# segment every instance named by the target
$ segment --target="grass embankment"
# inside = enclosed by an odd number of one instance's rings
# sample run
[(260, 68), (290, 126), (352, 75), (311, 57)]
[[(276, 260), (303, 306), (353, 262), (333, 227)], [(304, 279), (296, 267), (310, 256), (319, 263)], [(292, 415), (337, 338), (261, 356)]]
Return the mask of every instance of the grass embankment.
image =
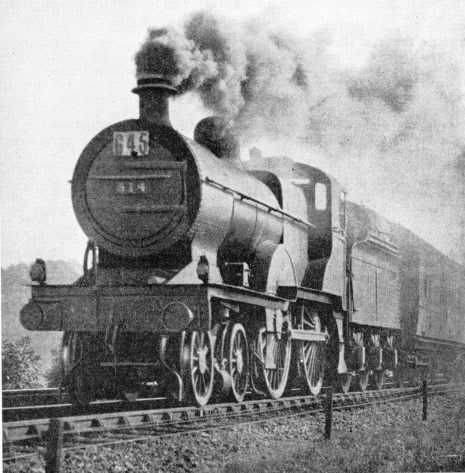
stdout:
[[(224, 472), (320, 472), (328, 473), (351, 472), (358, 473), (414, 471), (465, 471), (465, 394), (431, 399), (428, 420), (421, 421), (422, 413), (421, 401), (417, 400), (404, 404), (395, 404), (370, 408), (363, 411), (359, 410), (335, 413), (333, 434), (331, 441), (324, 441), (321, 437), (308, 442), (295, 440), (279, 440), (267, 449), (259, 448), (255, 456), (243, 455), (225, 465)], [(318, 430), (322, 437), (323, 419)]]

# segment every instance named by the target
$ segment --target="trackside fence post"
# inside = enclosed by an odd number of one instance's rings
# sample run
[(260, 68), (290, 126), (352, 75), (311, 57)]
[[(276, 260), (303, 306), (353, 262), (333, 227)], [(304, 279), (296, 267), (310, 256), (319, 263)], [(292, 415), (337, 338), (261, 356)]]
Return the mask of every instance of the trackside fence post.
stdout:
[(333, 388), (331, 385), (327, 391), (326, 395), (325, 408), (325, 439), (330, 441), (331, 437), (332, 424), (333, 406)]
[(427, 410), (428, 398), (427, 394), (428, 394), (427, 384), (427, 380), (425, 378), (422, 383), (422, 389), (423, 409), (423, 420), (427, 420)]
[(61, 454), (63, 442), (63, 429), (64, 423), (62, 419), (52, 418), (49, 424), (49, 428), (48, 432), (49, 436), (46, 454), (45, 456), (46, 462), (45, 473), (60, 473), (61, 469)]

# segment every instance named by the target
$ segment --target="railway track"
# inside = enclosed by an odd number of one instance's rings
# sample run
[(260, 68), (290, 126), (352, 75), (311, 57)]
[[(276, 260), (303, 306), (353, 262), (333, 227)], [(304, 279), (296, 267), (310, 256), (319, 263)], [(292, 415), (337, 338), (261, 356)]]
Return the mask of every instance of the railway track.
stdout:
[(84, 407), (73, 406), (65, 396), (63, 399), (57, 398), (54, 402), (50, 401), (44, 404), (35, 404), (15, 405), (12, 402), (8, 408), (3, 405), (2, 416), (3, 423), (34, 421), (36, 419), (45, 419), (57, 417), (71, 417), (85, 414), (92, 415), (96, 415), (127, 410), (128, 411), (161, 408), (168, 404), (167, 398), (162, 397), (141, 399), (131, 402), (120, 400), (113, 400), (92, 402), (89, 406)]
[(39, 389), (28, 389), (6, 390), (2, 391), (2, 408), (15, 408), (31, 406), (54, 405), (64, 403), (69, 403), (69, 397), (66, 393), (62, 392), (57, 388), (43, 388)]
[[(125, 411), (134, 411), (166, 408), (169, 404), (169, 400), (164, 397), (141, 398), (130, 402), (122, 399), (99, 401), (95, 401), (86, 407), (78, 407), (71, 404), (68, 394), (58, 388), (44, 388), (40, 389), (29, 389), (7, 390), (2, 392), (2, 423), (9, 423), (19, 421), (27, 421), (35, 419), (44, 419), (58, 417), (69, 417), (81, 415), (95, 415)], [(428, 383), (435, 384), (446, 384), (448, 379), (440, 375), (434, 379), (428, 379)], [(385, 383), (385, 389), (390, 389), (398, 387), (391, 378)], [(299, 394), (301, 390), (293, 389), (294, 397)], [(408, 386), (412, 386), (411, 382)]]
[[(54, 406), (71, 405), (70, 398), (67, 392), (56, 388), (40, 388), (36, 389), (28, 389), (2, 390), (2, 405), (3, 413), (24, 408), (34, 409), (46, 406)], [(437, 384), (446, 384), (449, 378), (441, 373), (437, 373), (434, 378), (428, 377), (428, 383)], [(397, 386), (393, 378), (387, 378), (385, 384), (386, 389), (395, 387)], [(107, 404), (113, 403), (120, 406), (125, 401), (119, 400), (114, 401), (106, 401)], [(160, 400), (165, 398), (159, 397), (143, 399), (138, 401), (146, 401), (155, 399)], [(100, 402), (94, 402), (90, 405), (98, 405)], [(8, 419), (4, 417), (3, 421), (7, 423)], [(21, 420), (19, 419), (10, 419), (13, 420)]]
[[(102, 415), (108, 413), (115, 413), (123, 411), (135, 411), (159, 409), (166, 408), (169, 404), (169, 400), (163, 397), (141, 399), (131, 402), (120, 400), (116, 400), (96, 401), (85, 407), (71, 405), (68, 394), (60, 395), (57, 389), (45, 389), (41, 390), (20, 390), (3, 393), (2, 419), (3, 423), (24, 422), (62, 417), (72, 417), (86, 415)], [(294, 397), (301, 391), (295, 390)]]
[[(316, 396), (294, 396), (277, 400), (267, 399), (246, 401), (240, 404), (234, 403), (213, 404), (202, 408), (192, 407), (164, 408), (134, 411), (100, 413), (87, 415), (63, 417), (59, 419), (62, 430), (63, 446), (64, 451), (86, 448), (91, 445), (99, 446), (138, 441), (146, 439), (198, 432), (230, 427), (235, 425), (270, 421), (275, 419), (306, 415), (324, 411), (326, 394)], [(43, 450), (49, 437), (50, 418), (3, 423), (3, 440), (4, 462), (36, 455)], [(377, 403), (396, 402), (417, 398), (421, 395), (421, 390), (418, 386), (378, 391), (353, 392), (345, 394), (334, 394), (332, 404), (334, 411), (350, 408), (359, 408)], [(430, 385), (428, 391), (431, 396), (465, 389), (465, 383), (454, 384)]]

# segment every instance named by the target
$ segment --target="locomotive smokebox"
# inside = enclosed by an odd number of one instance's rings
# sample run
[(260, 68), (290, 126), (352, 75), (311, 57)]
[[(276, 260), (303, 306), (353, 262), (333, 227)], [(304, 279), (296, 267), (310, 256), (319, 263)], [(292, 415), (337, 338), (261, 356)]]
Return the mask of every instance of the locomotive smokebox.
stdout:
[(158, 254), (174, 245), (184, 238), (197, 214), (199, 205), (200, 185), (197, 168), (191, 150), (184, 139), (172, 128), (169, 117), (169, 97), (177, 92), (170, 73), (147, 72), (143, 70), (137, 72), (137, 87), (132, 91), (140, 96), (140, 119), (125, 120), (107, 127), (91, 140), (82, 153), (76, 165), (72, 181), (73, 207), (79, 223), (88, 237), (95, 241), (98, 247), (110, 254), (128, 258), (143, 258)]
[(159, 74), (146, 74), (142, 73), (137, 75), (137, 87), (131, 91), (139, 96), (140, 119), (153, 123), (166, 125), (172, 127), (169, 116), (169, 97), (178, 93), (177, 89), (172, 85), (172, 81), (170, 77)]

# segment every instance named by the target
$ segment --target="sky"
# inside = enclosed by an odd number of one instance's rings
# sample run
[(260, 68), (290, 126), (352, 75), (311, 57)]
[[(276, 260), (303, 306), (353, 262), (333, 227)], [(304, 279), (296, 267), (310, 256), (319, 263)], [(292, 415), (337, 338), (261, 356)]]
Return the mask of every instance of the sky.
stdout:
[[(328, 100), (313, 118), (325, 138), (318, 141), (314, 133), (307, 136), (280, 135), (275, 140), (268, 136), (266, 126), (247, 129), (244, 149), (258, 144), (266, 154), (286, 154), (327, 170), (344, 184), (353, 200), (361, 202), (402, 223), (445, 252), (458, 252), (465, 237), (455, 215), (465, 207), (460, 190), (444, 191), (455, 178), (455, 159), (465, 148), (463, 112), (465, 104), (465, 2), (460, 0), (383, 1), (377, 0), (256, 1), (106, 0), (14, 1), (3, 0), (0, 5), (0, 141), (1, 267), (22, 262), (29, 263), (37, 258), (81, 261), (87, 240), (76, 221), (72, 208), (70, 180), (78, 157), (89, 140), (101, 130), (114, 122), (138, 116), (138, 99), (131, 91), (135, 84), (134, 56), (146, 38), (148, 29), (168, 26), (180, 29), (193, 12), (206, 11), (237, 25), (253, 19), (259, 22), (261, 30), (278, 30), (297, 38), (300, 50), (307, 50), (315, 68), (313, 98), (323, 97), (325, 88), (337, 95), (349, 79), (353, 85), (351, 96)], [(395, 44), (399, 37), (409, 48), (405, 56), (415, 62), (414, 96), (407, 109), (392, 111), (380, 98), (377, 84), (377, 57), (391, 57), (378, 45)], [(211, 113), (196, 93), (186, 93), (171, 105), (172, 126), (191, 138), (196, 122)], [(376, 150), (361, 140), (362, 119), (374, 124), (368, 135), (376, 145)], [(357, 145), (341, 149), (341, 127), (352, 142), (352, 128), (356, 129)], [(399, 178), (397, 188), (386, 184), (393, 177), (393, 168), (409, 177), (404, 181)], [(384, 161), (377, 158), (382, 137), (390, 151), (383, 151)], [(418, 144), (427, 141), (427, 136), (434, 138), (419, 155)], [(428, 131), (432, 126), (442, 131), (438, 136)], [(414, 162), (426, 155), (424, 167)], [(414, 156), (411, 163), (405, 164), (406, 155)], [(339, 86), (328, 85), (332, 76)], [(325, 60), (324, 68), (318, 61)]]

